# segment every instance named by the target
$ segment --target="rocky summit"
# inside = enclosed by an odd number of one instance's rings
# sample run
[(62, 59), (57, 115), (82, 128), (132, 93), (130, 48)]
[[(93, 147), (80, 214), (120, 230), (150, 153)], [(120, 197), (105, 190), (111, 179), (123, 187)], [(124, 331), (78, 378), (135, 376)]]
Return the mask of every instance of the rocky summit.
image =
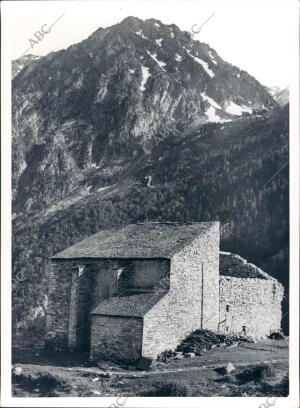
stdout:
[(103, 174), (119, 171), (142, 152), (147, 152), (152, 146), (157, 137), (165, 138), (171, 130), (193, 128), (207, 122), (226, 122), (251, 112), (257, 108), (274, 106), (274, 102), (265, 88), (246, 72), (226, 62), (209, 45), (192, 40), (189, 33), (180, 31), (176, 25), (165, 25), (154, 19), (144, 21), (130, 16), (120, 23), (108, 28), (100, 28), (87, 39), (64, 50), (52, 53), (42, 58), (25, 58), (26, 63), (18, 61), (19, 67), (24, 66), (13, 81), (13, 185), (15, 212), (29, 211), (34, 212), (46, 208), (50, 203), (67, 195), (80, 183), (84, 183), (94, 168), (100, 168)]

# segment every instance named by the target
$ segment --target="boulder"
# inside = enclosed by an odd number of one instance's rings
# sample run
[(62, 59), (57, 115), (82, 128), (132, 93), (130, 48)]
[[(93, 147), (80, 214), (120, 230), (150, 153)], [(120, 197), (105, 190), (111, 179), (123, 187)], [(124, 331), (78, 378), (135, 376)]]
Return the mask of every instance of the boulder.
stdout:
[(24, 372), (23, 371), (22, 367), (18, 367), (20, 366), (16, 367), (13, 369), (13, 373), (16, 375), (20, 375)]
[(235, 370), (235, 368), (231, 362), (229, 362), (225, 368), (225, 372), (228, 374)]
[(188, 353), (187, 354), (186, 352), (185, 357), (190, 357), (188, 358), (192, 357), (195, 357), (196, 356), (195, 353), (191, 352)]
[(234, 343), (232, 344), (227, 346), (227, 348), (233, 348), (238, 346), (238, 343)]

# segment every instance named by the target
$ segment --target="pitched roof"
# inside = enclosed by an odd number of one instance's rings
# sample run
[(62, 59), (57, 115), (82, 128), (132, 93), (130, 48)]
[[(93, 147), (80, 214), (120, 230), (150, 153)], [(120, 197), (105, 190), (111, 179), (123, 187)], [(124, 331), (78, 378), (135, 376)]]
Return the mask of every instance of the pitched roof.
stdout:
[(129, 296), (117, 297), (112, 297), (101, 302), (90, 314), (99, 315), (124, 316), (131, 317), (143, 317), (147, 311), (149, 311), (164, 295), (167, 291), (158, 291), (150, 293)]
[(203, 223), (144, 223), (128, 225), (122, 228), (115, 228), (101, 231), (66, 249), (52, 257), (52, 259), (93, 258), (168, 258), (189, 244), (197, 237), (205, 234), (214, 225), (218, 224), (218, 222), (205, 222)]

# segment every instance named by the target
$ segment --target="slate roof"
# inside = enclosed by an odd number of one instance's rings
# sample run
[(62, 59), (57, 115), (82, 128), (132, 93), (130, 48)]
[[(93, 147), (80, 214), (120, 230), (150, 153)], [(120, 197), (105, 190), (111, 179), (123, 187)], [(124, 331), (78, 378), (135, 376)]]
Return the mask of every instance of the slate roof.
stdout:
[(52, 259), (100, 258), (169, 258), (174, 254), (189, 244), (196, 238), (204, 234), (215, 225), (220, 223), (216, 222), (205, 222), (201, 223), (147, 223), (133, 224), (120, 228), (121, 227), (101, 231), (66, 249), (52, 257)]
[(167, 291), (159, 291), (155, 292), (130, 296), (116, 297), (112, 297), (100, 303), (91, 313), (95, 315), (103, 315), (137, 317), (143, 317), (164, 295)]

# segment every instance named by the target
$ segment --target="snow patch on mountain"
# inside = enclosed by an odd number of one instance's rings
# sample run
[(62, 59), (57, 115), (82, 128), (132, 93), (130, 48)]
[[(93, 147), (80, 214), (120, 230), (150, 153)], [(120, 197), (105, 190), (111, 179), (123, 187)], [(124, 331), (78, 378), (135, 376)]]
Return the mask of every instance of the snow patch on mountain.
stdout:
[(214, 107), (212, 106), (211, 106), (206, 110), (205, 115), (208, 117), (208, 121), (211, 122), (220, 122), (221, 119), (220, 118), (217, 114), (216, 116), (216, 111)]
[(152, 54), (148, 51), (147, 50), (148, 55), (158, 64), (161, 69), (165, 71), (164, 66), (166, 66), (166, 63), (163, 62), (158, 60), (157, 58), (157, 54), (156, 53)]
[(211, 51), (208, 52), (211, 59), (214, 64), (217, 65), (217, 62), (214, 57)]
[(223, 109), (222, 108), (218, 103), (208, 96), (203, 92), (204, 93), (201, 93), (202, 98), (208, 102), (215, 108), (219, 109)]
[(155, 40), (156, 44), (160, 46), (161, 48), (162, 44), (163, 38), (159, 39), (157, 39)]
[(176, 61), (181, 61), (182, 59), (182, 57), (176, 53), (175, 56)]
[(244, 112), (252, 113), (252, 109), (242, 105), (243, 106), (238, 105), (231, 101), (229, 101), (229, 102), (225, 109), (227, 113), (238, 116), (241, 116), (243, 113)]
[(211, 78), (215, 76), (214, 72), (209, 68), (208, 63), (203, 60), (200, 58), (193, 55), (190, 51), (185, 48), (190, 57), (194, 59), (197, 63), (201, 65), (202, 67), (207, 73)]
[(148, 79), (151, 75), (149, 72), (149, 68), (142, 65), (141, 64), (142, 74), (142, 80), (140, 86), (140, 90), (143, 91), (145, 90), (145, 86)]
[(142, 29), (134, 33), (140, 36), (144, 39), (150, 40), (149, 39), (149, 38), (143, 35), (142, 30)]

